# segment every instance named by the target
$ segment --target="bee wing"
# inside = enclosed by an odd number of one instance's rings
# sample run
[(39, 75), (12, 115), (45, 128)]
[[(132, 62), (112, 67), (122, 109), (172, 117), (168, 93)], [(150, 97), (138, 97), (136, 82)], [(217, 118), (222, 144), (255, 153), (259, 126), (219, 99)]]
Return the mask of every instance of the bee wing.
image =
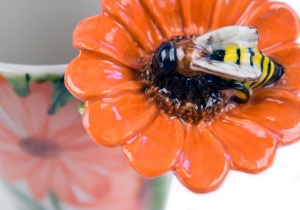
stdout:
[[(203, 48), (211, 54), (217, 50), (226, 49), (226, 47), (233, 45), (233, 46), (237, 46), (240, 48), (256, 48), (258, 41), (259, 36), (258, 32), (255, 28), (247, 26), (228, 26), (207, 33), (203, 35), (196, 37), (193, 42), (197, 47)], [(235, 63), (226, 62), (214, 60), (209, 59), (209, 57), (205, 57), (200, 59), (194, 60), (190, 63), (192, 69), (195, 71), (199, 71), (223, 77), (240, 81), (256, 81), (260, 78), (261, 74), (261, 70), (253, 66), (243, 65), (239, 65)]]
[(190, 64), (190, 68), (195, 71), (198, 71), (230, 79), (241, 81), (258, 81), (261, 75), (261, 70), (255, 67), (243, 65), (238, 65), (234, 63), (227, 63), (206, 58), (201, 58), (203, 59), (198, 59), (191, 62)]
[(248, 47), (252, 48), (256, 47), (258, 42), (259, 36), (258, 32), (255, 28), (247, 26), (227, 26), (207, 33), (203, 35), (199, 36), (194, 39), (194, 44), (195, 44), (202, 47), (211, 53), (216, 50), (224, 49), (229, 45), (237, 45), (241, 47)]

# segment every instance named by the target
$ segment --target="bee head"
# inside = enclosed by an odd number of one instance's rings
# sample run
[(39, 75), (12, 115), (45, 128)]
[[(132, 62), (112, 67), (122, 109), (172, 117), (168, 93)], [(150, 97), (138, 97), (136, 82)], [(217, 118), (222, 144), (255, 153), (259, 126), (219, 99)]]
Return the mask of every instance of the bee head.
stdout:
[(170, 42), (163, 42), (154, 54), (152, 60), (152, 64), (154, 73), (157, 74), (167, 75), (167, 74), (171, 73), (176, 70), (177, 66), (176, 55), (176, 47)]

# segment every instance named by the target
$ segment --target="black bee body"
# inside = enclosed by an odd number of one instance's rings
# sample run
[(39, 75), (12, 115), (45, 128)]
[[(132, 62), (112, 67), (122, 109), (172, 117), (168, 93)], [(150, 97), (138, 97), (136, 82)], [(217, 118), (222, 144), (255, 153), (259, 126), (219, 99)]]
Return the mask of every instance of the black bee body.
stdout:
[[(209, 100), (210, 94), (225, 90), (232, 90), (232, 96), (230, 99), (238, 103), (247, 103), (249, 100), (254, 89), (274, 84), (284, 73), (284, 67), (268, 58), (265, 54), (257, 49), (258, 37), (258, 31), (252, 27), (244, 26), (230, 26), (221, 28), (203, 35), (197, 35), (173, 37), (168, 41), (161, 44), (158, 49), (153, 55), (151, 68), (154, 74), (157, 78), (154, 84), (160, 86), (164, 80), (164, 87), (179, 97), (187, 98), (191, 100), (201, 99), (201, 105), (205, 100)], [(179, 87), (181, 90), (174, 90)]]
[[(154, 54), (152, 60), (151, 67), (153, 76), (152, 77), (152, 84), (156, 87), (163, 89), (170, 92), (170, 99), (176, 99), (180, 101), (185, 101), (187, 100), (198, 105), (201, 105), (201, 109), (207, 109), (216, 104), (220, 103), (221, 97), (221, 93), (217, 90), (213, 90), (210, 86), (205, 76), (201, 76), (197, 75), (192, 77), (182, 75), (176, 72), (177, 67), (176, 52), (176, 48), (172, 41), (162, 43), (158, 50)], [(211, 103), (207, 104), (209, 100)]]
[(154, 53), (150, 64), (144, 74), (146, 87), (145, 90), (146, 96), (157, 104), (159, 108), (169, 115), (177, 117), (185, 121), (196, 123), (203, 119), (208, 120), (224, 108), (224, 103), (231, 101), (238, 103), (247, 103), (251, 97), (252, 91), (267, 85), (271, 85), (279, 79), (284, 74), (284, 67), (274, 62), (257, 49), (258, 37), (258, 33), (256, 29), (246, 26), (228, 26), (207, 33), (203, 35), (197, 35), (174, 37), (167, 41), (162, 43)]

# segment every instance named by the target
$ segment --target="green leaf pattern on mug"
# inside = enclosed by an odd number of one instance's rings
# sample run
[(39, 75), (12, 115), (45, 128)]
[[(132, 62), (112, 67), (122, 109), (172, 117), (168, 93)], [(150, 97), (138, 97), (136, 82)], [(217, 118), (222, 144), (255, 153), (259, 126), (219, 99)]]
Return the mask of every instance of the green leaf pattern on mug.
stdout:
[(48, 74), (35, 75), (31, 74), (15, 74), (11, 73), (9, 74), (2, 75), (9, 81), (13, 88), (16, 94), (21, 97), (27, 97), (30, 92), (30, 91), (29, 87), (32, 82), (42, 83), (40, 82), (49, 82), (52, 84), (53, 88), (52, 101), (48, 110), (48, 114), (53, 114), (61, 107), (67, 104), (70, 100), (74, 99), (74, 98), (69, 92), (66, 88), (64, 84), (64, 75)]
[(52, 82), (53, 88), (52, 101), (49, 110), (48, 109), (48, 114), (54, 114), (60, 107), (64, 106), (68, 102), (74, 98), (69, 92), (67, 89), (62, 80), (62, 82)]
[(51, 191), (49, 191), (48, 194), (49, 197), (53, 208), (55, 210), (62, 210), (62, 208), (57, 198), (53, 192)]
[(13, 201), (14, 202), (10, 202), (14, 207), (15, 209), (30, 210), (46, 210), (45, 208), (41, 206), (38, 202), (31, 198), (27, 195), (15, 187), (3, 181), (1, 181), (4, 185), (10, 195), (10, 197)]
[(21, 97), (24, 97), (28, 95), (29, 94), (29, 90), (30, 78), (29, 74), (24, 74), (22, 75), (18, 75), (8, 76), (7, 79), (13, 87), (14, 91)]
[(61, 210), (63, 209), (59, 201), (55, 195), (52, 191), (48, 191), (48, 195), (47, 200), (51, 201), (49, 202), (50, 206), (48, 204), (48, 209), (36, 200), (30, 197), (29, 194), (22, 192), (21, 190), (14, 186), (8, 183), (3, 180), (1, 180), (1, 184), (6, 188), (6, 192), (8, 192), (12, 201), (11, 204), (14, 208), (14, 209), (23, 210)]

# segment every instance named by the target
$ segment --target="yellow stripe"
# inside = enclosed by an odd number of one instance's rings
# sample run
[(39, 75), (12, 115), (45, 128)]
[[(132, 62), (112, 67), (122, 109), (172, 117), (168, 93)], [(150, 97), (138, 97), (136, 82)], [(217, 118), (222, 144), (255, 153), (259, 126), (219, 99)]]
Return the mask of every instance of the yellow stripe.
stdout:
[(262, 56), (259, 52), (255, 52), (255, 55), (253, 57), (253, 62), (254, 66), (258, 68), (259, 69), (261, 69), (261, 62)]
[(271, 61), (271, 66), (269, 75), (268, 75), (267, 79), (264, 83), (264, 84), (268, 82), (270, 80), (274, 73), (275, 68), (275, 64)]
[(245, 65), (250, 66), (250, 60), (251, 54), (249, 52), (248, 48), (241, 48), (240, 55), (241, 53), (240, 60), (241, 65)]
[(252, 89), (254, 89), (262, 86), (262, 85), (266, 82), (262, 83), (265, 78), (269, 76), (268, 71), (269, 58), (268, 57), (264, 57), (263, 67), (262, 72), (262, 74), (259, 80), (256, 82), (255, 83), (251, 88)]
[[(244, 87), (248, 87), (250, 92), (254, 89), (262, 86), (269, 81), (274, 73), (275, 67), (274, 63), (263, 53), (259, 51), (255, 46), (254, 48), (252, 48), (255, 55), (252, 58), (253, 64), (256, 68), (261, 69), (262, 74), (261, 75), (261, 76), (257, 82), (247, 81), (243, 82)], [(241, 48), (238, 46), (234, 45), (230, 45), (225, 48), (225, 55), (223, 61), (225, 62), (236, 63), (238, 59), (237, 50), (238, 49), (240, 49), (240, 64), (243, 65), (250, 65), (251, 54), (249, 52), (248, 48)], [(235, 95), (240, 98), (242, 99), (246, 99), (246, 95), (244, 93), (237, 91), (235, 91)], [(264, 59), (263, 64), (261, 67), (261, 62), (264, 55)], [(268, 69), (268, 66), (270, 60), (270, 69)], [(226, 78), (222, 78), (225, 79), (226, 81)]]
[(237, 90), (234, 90), (234, 94), (239, 98), (242, 99), (246, 99), (246, 95), (244, 93)]
[(243, 83), (244, 86), (249, 88), (252, 83), (253, 85), (253, 82), (251, 81), (247, 81)]
[[(238, 98), (246, 100), (244, 99), (247, 99), (247, 95), (240, 91), (236, 90), (234, 90), (234, 93)], [(249, 91), (250, 97), (252, 95), (252, 91), (250, 88)]]
[(232, 45), (227, 47), (226, 47), (225, 51), (224, 62), (231, 62), (236, 63), (238, 58), (238, 56), (236, 52), (239, 47), (237, 46)]

